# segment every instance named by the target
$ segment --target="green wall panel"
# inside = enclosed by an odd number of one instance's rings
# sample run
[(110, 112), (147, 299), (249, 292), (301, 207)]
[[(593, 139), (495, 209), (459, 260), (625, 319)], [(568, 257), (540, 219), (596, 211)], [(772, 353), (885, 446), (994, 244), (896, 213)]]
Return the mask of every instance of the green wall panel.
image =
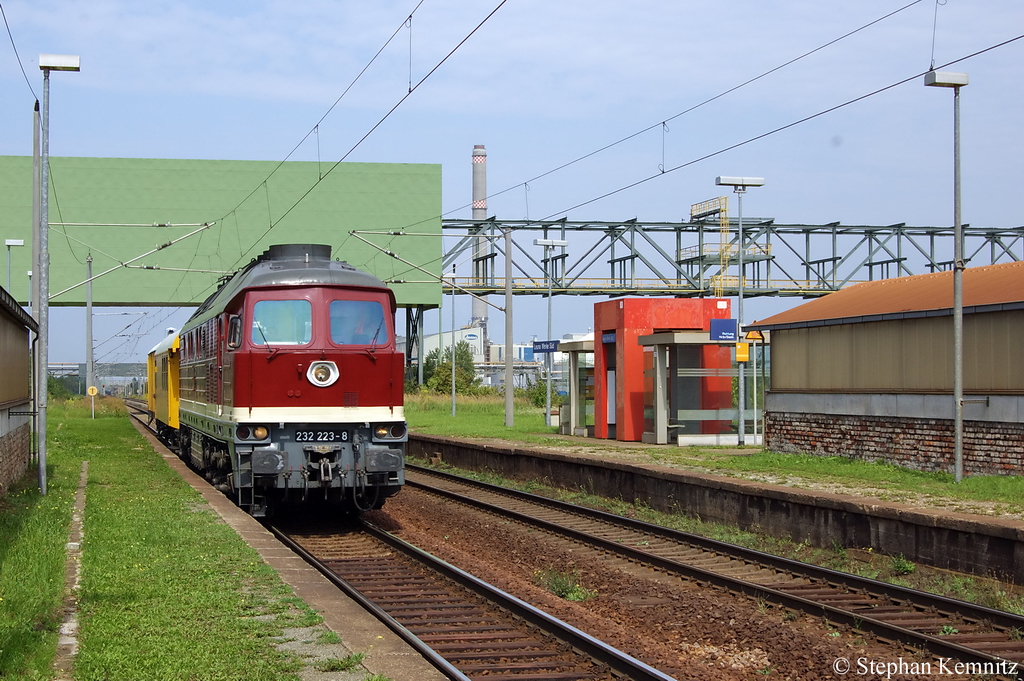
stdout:
[[(84, 305), (85, 286), (61, 293), (85, 280), (85, 257), (91, 251), (94, 275), (116, 268), (93, 282), (93, 297), (95, 305), (197, 305), (216, 288), (217, 272), (234, 271), (275, 243), (322, 243), (331, 245), (334, 257), (374, 274), (392, 285), (400, 306), (438, 305), (441, 287), (434, 279), (350, 235), (353, 230), (372, 232), (402, 231), (409, 235), (363, 234), (364, 238), (437, 275), (441, 260), (441, 167), (433, 164), (402, 164), (285, 162), (51, 157), (51, 187), (49, 203), (51, 305)], [(25, 240), (26, 247), (12, 249), (12, 295), (26, 303), (31, 256), (32, 186), (30, 157), (0, 156), (0, 237)], [(210, 223), (210, 228), (130, 264), (154, 269), (125, 268), (120, 265), (192, 231), (201, 223)], [(154, 228), (153, 223), (174, 225)]]

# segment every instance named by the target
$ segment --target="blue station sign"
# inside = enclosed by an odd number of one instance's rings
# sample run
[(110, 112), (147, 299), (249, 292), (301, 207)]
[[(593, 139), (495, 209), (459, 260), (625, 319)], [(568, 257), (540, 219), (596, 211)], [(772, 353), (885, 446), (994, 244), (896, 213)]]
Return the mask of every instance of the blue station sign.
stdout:
[(548, 340), (544, 341), (533, 341), (533, 349), (534, 353), (550, 353), (557, 352), (560, 341), (556, 340)]
[(710, 340), (715, 341), (732, 341), (734, 342), (738, 340), (737, 329), (737, 319), (710, 319)]

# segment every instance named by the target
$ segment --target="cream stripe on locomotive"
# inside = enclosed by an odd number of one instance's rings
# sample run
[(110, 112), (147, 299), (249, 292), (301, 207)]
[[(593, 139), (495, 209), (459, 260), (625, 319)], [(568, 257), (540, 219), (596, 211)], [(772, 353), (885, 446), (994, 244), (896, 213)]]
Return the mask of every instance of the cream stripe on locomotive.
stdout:
[(231, 410), (230, 415), (235, 422), (301, 423), (358, 423), (404, 421), (404, 407), (397, 406), (393, 408), (385, 407), (304, 407), (300, 408), (272, 407), (236, 408)]
[(272, 407), (232, 408), (222, 415), (218, 413), (217, 406), (182, 400), (181, 405), (182, 412), (190, 412), (199, 416), (238, 423), (266, 422), (271, 424), (280, 423), (360, 423), (405, 421), (404, 406), (388, 407)]

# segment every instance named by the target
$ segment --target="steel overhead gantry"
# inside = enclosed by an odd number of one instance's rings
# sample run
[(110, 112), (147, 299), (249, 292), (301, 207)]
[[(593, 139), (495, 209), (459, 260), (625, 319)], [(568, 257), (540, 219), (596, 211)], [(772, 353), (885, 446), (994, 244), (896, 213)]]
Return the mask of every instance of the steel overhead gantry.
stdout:
[[(549, 273), (553, 295), (655, 296), (702, 297), (737, 295), (739, 280), (734, 265), (738, 262), (737, 221), (729, 218), (728, 225), (713, 215), (684, 222), (645, 222), (635, 218), (619, 222), (503, 220), (493, 217), (483, 220), (442, 219), (444, 232), (463, 236), (444, 256), (443, 271), (467, 256), (474, 257), (474, 276), (454, 278), (457, 294), (489, 295), (503, 293), (506, 279), (496, 276), (493, 259), (505, 256), (501, 235), (511, 229), (513, 254), (512, 293), (519, 295), (547, 295)], [(885, 226), (777, 224), (772, 218), (745, 218), (744, 296), (818, 297), (857, 282), (946, 270), (952, 267), (953, 227), (912, 227), (903, 223)], [(974, 266), (1021, 260), (1024, 249), (1024, 227), (1000, 228), (963, 226), (965, 259)], [(517, 232), (537, 233), (569, 241), (569, 246), (547, 260), (530, 245), (535, 234), (516, 240)], [(490, 239), (492, 248), (474, 256), (472, 249), (479, 238)]]

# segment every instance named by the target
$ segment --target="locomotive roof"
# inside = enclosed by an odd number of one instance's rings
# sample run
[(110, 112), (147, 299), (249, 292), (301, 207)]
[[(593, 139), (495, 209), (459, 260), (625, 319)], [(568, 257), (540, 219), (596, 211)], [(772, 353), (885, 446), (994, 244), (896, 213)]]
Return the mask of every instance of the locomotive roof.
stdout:
[(345, 262), (330, 259), (331, 249), (329, 245), (315, 244), (274, 245), (224, 282), (195, 312), (186, 325), (218, 313), (244, 289), (300, 285), (329, 285), (383, 289), (387, 290), (393, 301), (394, 295), (380, 279)]

